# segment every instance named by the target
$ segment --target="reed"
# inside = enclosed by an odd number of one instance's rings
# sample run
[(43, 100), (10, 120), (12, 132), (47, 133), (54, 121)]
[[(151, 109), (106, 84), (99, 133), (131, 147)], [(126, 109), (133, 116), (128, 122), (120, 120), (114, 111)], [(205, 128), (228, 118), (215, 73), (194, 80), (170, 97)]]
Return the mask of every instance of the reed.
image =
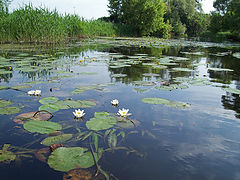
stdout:
[(64, 14), (60, 14), (55, 10), (51, 11), (45, 8), (35, 8), (30, 4), (11, 12), (13, 13), (0, 12), (0, 42), (14, 42), (18, 41), (29, 42), (64, 42), (69, 40), (69, 38), (83, 37), (96, 36), (116, 36), (115, 24), (109, 22), (105, 22), (101, 20), (86, 20), (76, 15)]

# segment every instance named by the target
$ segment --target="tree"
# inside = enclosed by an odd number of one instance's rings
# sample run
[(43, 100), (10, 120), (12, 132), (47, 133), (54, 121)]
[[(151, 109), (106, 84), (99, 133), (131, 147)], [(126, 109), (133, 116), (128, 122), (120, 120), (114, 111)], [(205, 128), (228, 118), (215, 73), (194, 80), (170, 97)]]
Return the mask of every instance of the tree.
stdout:
[(114, 0), (109, 0), (109, 4), (108, 7), (110, 8), (109, 12), (114, 22), (118, 22), (128, 26), (130, 30), (135, 32), (136, 35), (140, 36), (147, 35), (151, 35), (155, 34), (167, 37), (170, 26), (166, 23), (164, 21), (164, 17), (163, 17), (166, 11), (166, 7), (164, 2), (161, 0), (118, 0), (120, 1)]
[(169, 21), (173, 28), (173, 32), (175, 36), (184, 36), (184, 34), (186, 34), (190, 36), (198, 36), (202, 31), (202, 29), (206, 29), (206, 22), (204, 19), (204, 17), (200, 1), (192, 0), (166, 0), (167, 8), (167, 12), (165, 15), (165, 19)]
[(11, 2), (11, 0), (0, 0), (0, 12), (3, 13), (8, 13), (8, 7)]

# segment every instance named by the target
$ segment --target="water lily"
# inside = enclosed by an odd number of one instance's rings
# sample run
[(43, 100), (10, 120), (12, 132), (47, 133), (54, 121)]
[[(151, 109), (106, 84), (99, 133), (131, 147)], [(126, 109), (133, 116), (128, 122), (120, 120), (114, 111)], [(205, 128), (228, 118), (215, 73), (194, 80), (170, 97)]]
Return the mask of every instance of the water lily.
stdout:
[(35, 93), (36, 96), (40, 96), (41, 94), (41, 90), (36, 90)]
[(81, 118), (85, 115), (84, 110), (82, 110), (78, 109), (77, 111), (76, 109), (74, 113), (73, 111), (74, 116), (77, 118)]
[(117, 106), (119, 103), (120, 102), (116, 99), (115, 99), (111, 101), (112, 105), (113, 105)]
[(30, 95), (35, 95), (35, 90), (31, 90), (27, 92), (29, 96)]
[(129, 109), (124, 109), (123, 107), (122, 111), (120, 108), (117, 114), (118, 115), (123, 116), (121, 117), (126, 117), (131, 115), (131, 113), (128, 113)]

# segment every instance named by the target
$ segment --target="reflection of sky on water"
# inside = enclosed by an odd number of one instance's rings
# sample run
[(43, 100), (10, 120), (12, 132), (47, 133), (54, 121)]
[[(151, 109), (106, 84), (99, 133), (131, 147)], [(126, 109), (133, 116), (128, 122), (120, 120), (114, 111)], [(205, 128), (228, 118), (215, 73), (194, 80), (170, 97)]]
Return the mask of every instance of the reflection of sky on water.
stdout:
[[(130, 146), (146, 156), (140, 159), (135, 153), (126, 156), (117, 151), (113, 153), (106, 154), (104, 158), (106, 168), (122, 179), (160, 179), (224, 179), (231, 177), (230, 179), (236, 179), (240, 177), (240, 173), (238, 169), (240, 162), (240, 143), (239, 139), (240, 135), (239, 127), (240, 119), (236, 118), (237, 106), (239, 100), (238, 96), (227, 93), (220, 87), (216, 87), (211, 85), (201, 86), (189, 85), (189, 89), (178, 89), (171, 91), (161, 91), (154, 88), (162, 83), (173, 83), (173, 78), (180, 76), (193, 78), (218, 79), (224, 78), (227, 82), (235, 82), (230, 86), (235, 87), (238, 83), (235, 76), (230, 73), (214, 72), (209, 72), (206, 66), (206, 62), (210, 62), (211, 67), (217, 66), (220, 67), (232, 68), (224, 58), (190, 56), (190, 62), (178, 62), (181, 66), (186, 67), (194, 65), (199, 65), (194, 69), (199, 73), (179, 72), (174, 72), (170, 70), (157, 70), (150, 67), (144, 67), (140, 64), (118, 69), (113, 69), (109, 68), (109, 62), (114, 60), (108, 52), (103, 53), (92, 50), (87, 50), (83, 52), (78, 52), (73, 56), (64, 56), (60, 57), (67, 63), (63, 63), (58, 68), (76, 76), (72, 78), (62, 78), (55, 80), (59, 83), (46, 83), (53, 76), (60, 76), (63, 74), (47, 73), (33, 73), (31, 80), (39, 80), (44, 81), (44, 84), (31, 85), (33, 89), (42, 89), (42, 97), (56, 96), (62, 99), (68, 98), (79, 99), (95, 99), (97, 102), (97, 106), (85, 110), (84, 122), (93, 117), (94, 111), (107, 111), (115, 115), (120, 108), (128, 108), (132, 114), (131, 118), (140, 121), (140, 126), (134, 129), (137, 133), (128, 135), (125, 142), (121, 145)], [(16, 103), (22, 104), (23, 100), (25, 107), (22, 112), (38, 109), (40, 97), (29, 97), (23, 92), (19, 92), (12, 90), (1, 90), (0, 94), (3, 99), (14, 97)], [(191, 108), (181, 109), (172, 108), (162, 105), (153, 105), (141, 103), (141, 99), (147, 97), (155, 97), (164, 98), (173, 101), (179, 101), (191, 104)], [(73, 95), (70, 94), (77, 86), (97, 84), (105, 85), (95, 90), (90, 90), (81, 94)], [(72, 120), (72, 109), (56, 112), (54, 121), (62, 121), (66, 122)], [(14, 72), (13, 77), (9, 79), (10, 83), (2, 83), (2, 85), (13, 85), (18, 82), (22, 83), (30, 80), (25, 74), (19, 74)], [(149, 81), (151, 86), (144, 86), (133, 84), (135, 80)], [(1, 122), (1, 129), (3, 130), (7, 127), (12, 125), (11, 120)], [(119, 73), (127, 74), (129, 77), (117, 78), (111, 78), (110, 75)], [(114, 107), (110, 103), (112, 99), (118, 99), (120, 103), (118, 108)], [(166, 53), (169, 52), (171, 56), (177, 55), (178, 51), (171, 51), (171, 47)], [(6, 138), (11, 142), (15, 142), (12, 135)], [(157, 74), (158, 76), (146, 77), (147, 73)], [(134, 90), (134, 88), (141, 88), (147, 90), (143, 92)], [(75, 74), (95, 72), (96, 74), (91, 75)], [(218, 82), (213, 85), (229, 85)], [(153, 53), (157, 56), (157, 53), (162, 54), (155, 49)], [(6, 140), (1, 134), (2, 141)], [(9, 134), (16, 129), (7, 132)], [(29, 138), (30, 134), (25, 137)], [(234, 74), (239, 73), (235, 71)]]

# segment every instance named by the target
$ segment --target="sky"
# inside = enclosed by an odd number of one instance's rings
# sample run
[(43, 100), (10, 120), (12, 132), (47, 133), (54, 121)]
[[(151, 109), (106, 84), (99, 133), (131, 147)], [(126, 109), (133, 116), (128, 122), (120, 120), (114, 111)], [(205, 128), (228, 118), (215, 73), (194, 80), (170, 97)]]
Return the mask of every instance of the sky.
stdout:
[[(58, 12), (62, 13), (62, 14), (66, 13), (73, 14), (75, 13), (81, 17), (83, 17), (87, 19), (96, 19), (100, 17), (107, 16), (109, 15), (107, 6), (108, 4), (108, 0), (13, 0), (10, 6), (10, 10), (16, 9), (23, 6), (24, 4), (28, 4), (30, 1), (34, 7), (38, 7), (40, 6), (45, 7), (51, 10), (55, 9), (56, 8)], [(213, 0), (204, 0), (202, 1), (204, 13), (208, 13), (214, 9), (212, 5), (213, 4)]]

